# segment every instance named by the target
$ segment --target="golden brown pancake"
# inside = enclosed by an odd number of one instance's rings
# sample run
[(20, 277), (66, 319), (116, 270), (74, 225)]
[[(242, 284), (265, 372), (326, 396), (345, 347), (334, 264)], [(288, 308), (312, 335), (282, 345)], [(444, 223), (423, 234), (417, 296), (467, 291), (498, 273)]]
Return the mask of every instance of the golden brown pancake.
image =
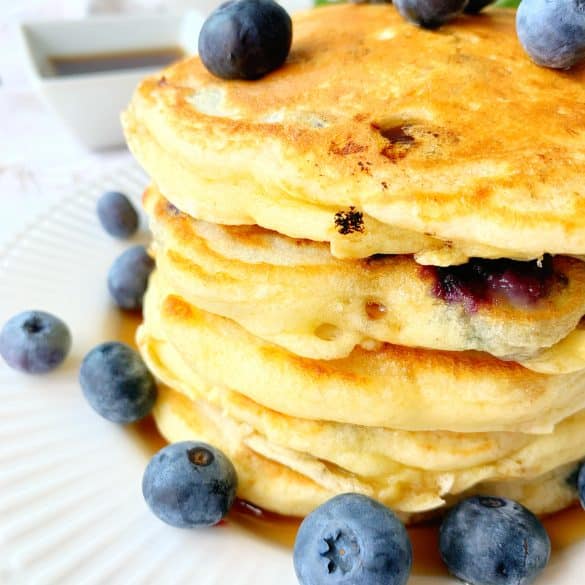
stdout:
[[(567, 480), (585, 453), (585, 410), (562, 421), (546, 434), (531, 434), (519, 432), (486, 432), (405, 431), (291, 416), (267, 407), (245, 396), (241, 391), (213, 383), (195, 371), (190, 352), (180, 352), (156, 325), (157, 314), (150, 311), (156, 290), (156, 276), (147, 301), (146, 321), (138, 333), (139, 348), (150, 369), (164, 385), (155, 408), (155, 417), (162, 432), (171, 441), (194, 439), (210, 442), (225, 451), (235, 463), (240, 479), (240, 495), (267, 509), (284, 514), (304, 515), (326, 499), (338, 493), (350, 491), (368, 494), (387, 504), (409, 521), (424, 518), (470, 493), (493, 493), (512, 495), (538, 513), (550, 512), (567, 505), (576, 498), (574, 487)], [(285, 388), (275, 387), (272, 392), (282, 392)], [(258, 369), (259, 378), (268, 373)]]
[[(287, 515), (304, 516), (327, 499), (339, 493), (350, 491), (367, 494), (378, 499), (394, 509), (404, 521), (413, 522), (433, 516), (462, 497), (475, 493), (499, 495), (516, 499), (538, 514), (547, 514), (566, 507), (576, 499), (575, 488), (567, 481), (577, 463), (561, 464), (561, 460), (583, 451), (580, 432), (583, 425), (582, 419), (569, 421), (553, 436), (535, 439), (533, 444), (493, 464), (453, 473), (428, 473), (423, 470), (409, 470), (397, 465), (392, 473), (383, 478), (370, 478), (357, 476), (339, 467), (286, 447), (271, 446), (269, 442), (246, 424), (227, 416), (204, 399), (189, 400), (181, 393), (162, 385), (161, 398), (155, 407), (154, 415), (163, 435), (170, 441), (203, 440), (216, 445), (226, 452), (234, 461), (239, 477), (238, 495), (268, 510)], [(544, 473), (534, 474), (536, 470), (545, 469), (552, 464), (555, 468)], [(556, 457), (555, 447), (562, 448), (560, 458)], [(480, 480), (490, 476), (498, 479)], [(460, 491), (463, 485), (469, 485), (467, 489)]]
[[(168, 289), (200, 308), (232, 319), (254, 334), (302, 356), (317, 359), (336, 359), (348, 356), (356, 346), (375, 347), (377, 342), (455, 351), (474, 350), (484, 351), (505, 359), (519, 361), (537, 357), (574, 330), (585, 311), (585, 263), (573, 258), (558, 256), (553, 259), (556, 282), (546, 296), (537, 302), (517, 303), (503, 297), (472, 309), (462, 302), (450, 303), (433, 295), (434, 279), (409, 256), (394, 256), (363, 260), (340, 260), (332, 257), (326, 244), (292, 239), (256, 226), (220, 226), (192, 219), (169, 204), (155, 188), (151, 187), (145, 193), (144, 202), (155, 238), (158, 269)], [(556, 372), (542, 355), (532, 368), (539, 369), (548, 366), (548, 373)], [(585, 359), (564, 366), (566, 372), (585, 368)]]
[[(228, 454), (235, 463), (240, 481), (239, 495), (265, 509), (288, 515), (305, 515), (329, 497), (349, 491), (367, 494), (384, 502), (409, 521), (424, 518), (470, 493), (488, 493), (512, 496), (527, 505), (537, 513), (548, 513), (566, 506), (576, 499), (576, 491), (567, 480), (585, 451), (583, 412), (560, 424), (552, 434), (532, 437), (515, 434), (494, 434), (406, 433), (290, 418), (250, 403), (233, 392), (223, 396), (219, 390), (205, 393), (180, 382), (180, 390), (171, 390), (167, 384), (174, 378), (167, 369), (166, 350), (144, 338), (142, 347), (149, 365), (164, 383), (154, 413), (158, 426), (169, 441), (200, 440), (212, 443)], [(424, 466), (437, 458), (445, 463), (457, 452), (462, 455), (455, 468), (431, 469)], [(399, 460), (392, 460), (393, 453), (400, 453), (400, 459), (417, 458), (427, 445), (428, 451), (414, 468)], [(360, 474), (363, 456), (368, 460), (367, 475)], [(501, 452), (498, 457), (493, 449), (499, 442)], [(483, 450), (492, 446), (492, 459)], [(475, 459), (481, 461), (475, 465), (468, 464)]]
[(472, 432), (507, 431), (533, 433), (549, 433), (558, 422), (585, 407), (585, 371), (559, 375), (549, 375), (533, 372), (513, 362), (504, 362), (484, 353), (427, 350), (384, 344), (376, 352), (357, 348), (346, 358), (335, 360), (316, 360), (300, 357), (252, 335), (233, 321), (198, 309), (177, 295), (165, 294), (156, 274), (152, 277), (145, 301), (145, 335), (168, 341), (183, 359), (188, 368), (177, 377), (204, 389), (215, 387), (233, 389), (265, 407), (293, 417), (405, 430)]
[[(479, 18), (463, 17), (435, 32), (406, 24), (391, 6), (339, 5), (296, 15), (293, 50), (285, 66), (257, 82), (219, 80), (208, 73), (195, 56), (141, 83), (123, 119), (129, 146), (157, 184), (144, 198), (156, 236), (153, 248), (159, 266), (151, 278), (138, 339), (141, 354), (163, 384), (154, 415), (168, 440), (202, 439), (222, 448), (235, 463), (240, 481), (240, 496), (281, 514), (304, 515), (336, 493), (353, 491), (375, 496), (410, 522), (435, 513), (469, 493), (491, 493), (513, 497), (539, 514), (558, 510), (577, 496), (567, 479), (585, 453), (585, 329), (578, 323), (585, 311), (585, 263), (570, 256), (585, 257), (585, 66), (564, 73), (532, 65), (517, 42), (512, 12), (494, 10)], [(470, 308), (439, 294), (432, 267), (465, 263), (470, 257), (547, 261), (552, 254), (554, 280), (540, 300), (525, 305), (504, 297)]]
[(337, 257), (362, 257), (377, 253), (415, 253), (419, 262), (443, 265), (463, 262), (468, 256), (536, 258), (544, 253), (577, 255), (585, 253), (585, 66), (565, 73), (534, 66), (516, 38), (513, 11), (491, 10), (481, 17), (463, 17), (435, 32), (417, 28), (404, 21), (391, 6), (338, 5), (295, 15), (293, 48), (286, 65), (258, 82), (219, 80), (206, 71), (197, 56), (186, 60), (141, 83), (123, 120), (130, 148), (171, 202), (193, 217), (220, 224), (257, 224), (289, 236), (327, 242)]

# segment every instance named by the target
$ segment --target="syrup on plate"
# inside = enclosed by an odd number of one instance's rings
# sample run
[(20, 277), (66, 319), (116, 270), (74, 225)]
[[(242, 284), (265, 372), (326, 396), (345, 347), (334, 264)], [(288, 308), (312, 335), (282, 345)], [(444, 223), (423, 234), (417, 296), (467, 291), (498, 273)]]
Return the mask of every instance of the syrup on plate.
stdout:
[[(248, 502), (238, 499), (223, 524), (232, 523), (249, 532), (258, 538), (266, 539), (273, 543), (292, 549), (298, 528), (302, 519), (282, 516), (262, 509)], [(409, 526), (408, 531), (413, 547), (413, 574), (431, 576), (448, 575), (440, 557), (438, 547), (438, 522)], [(551, 540), (553, 552), (561, 550), (585, 538), (585, 511), (576, 505), (544, 518), (543, 521)], [(148, 417), (127, 427), (127, 431), (137, 442), (148, 458), (167, 444), (165, 440), (160, 434), (152, 417)], [(141, 321), (141, 315), (130, 313), (125, 315), (121, 315), (117, 324), (118, 340), (135, 347), (135, 332)]]

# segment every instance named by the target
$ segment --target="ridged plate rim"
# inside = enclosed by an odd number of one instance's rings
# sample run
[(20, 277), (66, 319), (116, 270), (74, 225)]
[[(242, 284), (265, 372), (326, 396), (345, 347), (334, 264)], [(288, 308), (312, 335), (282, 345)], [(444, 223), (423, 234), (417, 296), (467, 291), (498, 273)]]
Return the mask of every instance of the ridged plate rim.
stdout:
[[(73, 331), (73, 350), (63, 367), (48, 376), (32, 377), (12, 371), (0, 359), (0, 582), (4, 585), (156, 584), (187, 585), (296, 585), (291, 551), (261, 539), (233, 524), (207, 531), (184, 531), (165, 526), (151, 515), (143, 501), (140, 491), (140, 479), (149, 456), (128, 432), (97, 417), (84, 402), (77, 385), (77, 369), (84, 354), (96, 344), (116, 337), (119, 315), (109, 302), (104, 280), (110, 262), (129, 244), (148, 239), (143, 218), (141, 234), (129, 243), (108, 238), (97, 223), (94, 210), (97, 197), (106, 189), (119, 189), (131, 195), (137, 203), (148, 179), (137, 166), (126, 165), (62, 186), (66, 195), (19, 231), (10, 241), (0, 247), (0, 324), (17, 311), (33, 308), (47, 309), (63, 317)], [(555, 556), (539, 583), (551, 585), (574, 585), (580, 583), (585, 564), (585, 543), (579, 543)], [(410, 585), (448, 585), (456, 582), (445, 577), (411, 577)]]

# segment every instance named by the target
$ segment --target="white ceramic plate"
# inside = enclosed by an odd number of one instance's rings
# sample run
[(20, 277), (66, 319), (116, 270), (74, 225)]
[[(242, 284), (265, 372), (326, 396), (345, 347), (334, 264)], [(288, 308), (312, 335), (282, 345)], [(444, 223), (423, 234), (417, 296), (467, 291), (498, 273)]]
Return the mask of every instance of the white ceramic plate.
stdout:
[[(131, 433), (98, 417), (85, 403), (77, 385), (77, 371), (83, 355), (101, 341), (120, 338), (120, 314), (110, 304), (105, 283), (109, 264), (129, 243), (113, 240), (103, 232), (95, 217), (95, 200), (106, 189), (121, 189), (138, 199), (147, 179), (137, 168), (127, 168), (79, 185), (0, 251), (0, 324), (17, 311), (34, 308), (48, 310), (62, 317), (70, 326), (74, 341), (72, 353), (62, 367), (50, 375), (35, 377), (18, 374), (0, 362), (0, 584), (9, 585), (155, 584), (160, 585), (296, 585), (290, 550), (257, 537), (234, 523), (210, 530), (186, 531), (167, 527), (150, 514), (141, 496), (140, 481), (149, 456)], [(585, 582), (585, 544), (577, 545), (556, 556), (539, 583), (550, 585), (579, 585)], [(437, 577), (412, 577), (411, 585), (444, 585), (454, 581)], [(146, 241), (145, 226), (137, 240)]]

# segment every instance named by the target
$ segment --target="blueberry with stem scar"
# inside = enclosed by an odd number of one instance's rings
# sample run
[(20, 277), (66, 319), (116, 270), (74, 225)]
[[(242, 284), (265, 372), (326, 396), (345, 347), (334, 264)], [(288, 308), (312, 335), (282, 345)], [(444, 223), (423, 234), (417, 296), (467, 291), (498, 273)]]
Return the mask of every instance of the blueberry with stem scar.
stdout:
[(316, 509), (302, 522), (296, 538), (294, 550), (294, 566), (300, 585), (406, 585), (412, 567), (412, 548), (406, 529), (392, 511), (377, 501), (361, 494), (349, 493), (334, 497)]
[(9, 366), (26, 373), (37, 374), (45, 373), (54, 369), (62, 363), (69, 352), (71, 347), (71, 334), (66, 324), (59, 318), (49, 313), (41, 311), (26, 311), (12, 317), (3, 327), (0, 333), (0, 354)]
[(165, 523), (182, 528), (192, 528), (216, 525), (225, 517), (235, 500), (237, 485), (237, 476), (234, 466), (224, 453), (209, 444), (191, 441), (183, 441), (166, 446), (151, 459), (143, 475), (142, 489), (145, 500), (154, 514)]

